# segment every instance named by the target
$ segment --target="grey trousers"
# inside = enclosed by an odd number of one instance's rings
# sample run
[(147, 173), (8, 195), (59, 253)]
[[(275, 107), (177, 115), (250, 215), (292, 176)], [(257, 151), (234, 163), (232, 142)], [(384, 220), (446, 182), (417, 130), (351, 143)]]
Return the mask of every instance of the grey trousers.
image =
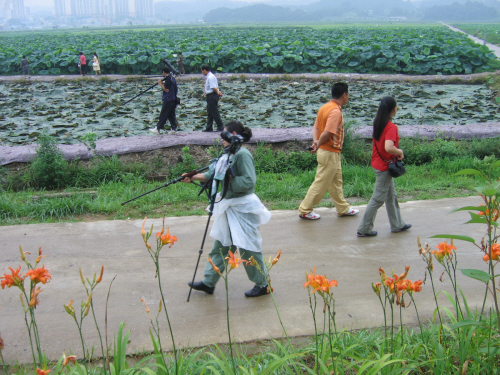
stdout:
[(391, 227), (391, 231), (395, 232), (402, 228), (405, 224), (401, 216), (393, 177), (391, 177), (388, 171), (381, 171), (374, 169), (376, 176), (376, 180), (373, 194), (368, 204), (361, 223), (357, 231), (363, 234), (369, 233), (373, 230), (375, 217), (379, 208), (385, 203), (386, 209)]
[[(266, 286), (268, 283), (268, 277), (266, 268), (264, 264), (263, 256), (261, 252), (255, 252), (239, 248), (240, 258), (248, 261), (252, 255), (261, 268), (262, 272), (256, 267), (251, 265), (244, 265), (242, 264), (239, 266), (244, 268), (249, 279), (259, 286)], [(224, 258), (228, 256), (229, 251), (234, 253), (237, 247), (233, 246), (224, 247), (219, 240), (215, 240), (213, 247), (209, 254), (209, 256), (214, 264), (220, 269), (222, 274), (224, 271)], [(212, 266), (208, 261), (205, 266), (203, 283), (210, 287), (214, 287), (221, 276), (218, 273), (214, 271)]]

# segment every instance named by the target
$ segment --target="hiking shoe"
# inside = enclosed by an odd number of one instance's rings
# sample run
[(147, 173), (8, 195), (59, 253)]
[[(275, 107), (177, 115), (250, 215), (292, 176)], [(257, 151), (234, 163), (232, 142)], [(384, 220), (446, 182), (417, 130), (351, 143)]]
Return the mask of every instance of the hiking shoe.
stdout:
[(404, 231), (405, 231), (411, 228), (412, 225), (410, 224), (405, 224), (403, 227), (398, 230), (394, 231), (391, 232), (394, 233), (398, 233)]
[(208, 294), (213, 294), (215, 288), (214, 287), (210, 287), (205, 284), (201, 281), (197, 282), (193, 282), (195, 283), (190, 282), (187, 284), (195, 290), (202, 291)]
[(363, 233), (357, 232), (357, 236), (360, 237), (370, 237), (377, 236), (377, 231), (372, 231), (369, 233)]
[(320, 219), (321, 216), (320, 215), (315, 213), (312, 211), (310, 213), (306, 214), (300, 214), (299, 217), (303, 219), (310, 220), (315, 220)]
[(269, 294), (268, 286), (267, 285), (262, 287), (255, 285), (252, 289), (244, 293), (246, 297), (258, 297), (264, 295)]
[(360, 211), (356, 209), (350, 208), (347, 212), (341, 215), (340, 216), (340, 217), (345, 216), (352, 216), (357, 215)]
[(149, 129), (149, 131), (157, 135), (158, 135), (160, 134), (157, 128), (155, 127), (156, 128)]

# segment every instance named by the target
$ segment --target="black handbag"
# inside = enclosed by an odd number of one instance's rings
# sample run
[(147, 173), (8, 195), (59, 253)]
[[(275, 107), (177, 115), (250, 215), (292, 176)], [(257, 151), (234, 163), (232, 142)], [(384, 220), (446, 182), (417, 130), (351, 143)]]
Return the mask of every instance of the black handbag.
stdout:
[(391, 176), (391, 177), (396, 178), (401, 176), (405, 174), (406, 173), (406, 169), (404, 163), (401, 161), (396, 159), (392, 159), (389, 161), (384, 160), (378, 150), (376, 143), (374, 142), (375, 147), (380, 157), (384, 162), (388, 163), (388, 171)]

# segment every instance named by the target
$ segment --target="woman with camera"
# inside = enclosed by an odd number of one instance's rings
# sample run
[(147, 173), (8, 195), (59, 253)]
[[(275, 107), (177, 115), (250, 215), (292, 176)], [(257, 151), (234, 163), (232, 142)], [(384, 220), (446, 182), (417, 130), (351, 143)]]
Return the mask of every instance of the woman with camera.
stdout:
[(399, 140), (398, 127), (392, 123), (392, 118), (397, 114), (397, 106), (396, 101), (393, 97), (387, 96), (382, 99), (373, 123), (373, 135), (372, 158), (371, 163), (376, 175), (376, 180), (373, 194), (368, 204), (361, 223), (358, 228), (357, 233), (357, 237), (371, 237), (377, 235), (377, 231), (373, 231), (374, 222), (378, 209), (385, 203), (392, 233), (396, 233), (404, 231), (410, 228), (412, 224), (405, 224), (401, 216), (393, 177), (389, 173), (389, 161), (395, 157), (399, 160), (404, 159), (404, 152), (399, 148)]
[[(214, 265), (219, 268), (220, 272), (224, 272), (225, 260), (230, 250), (233, 254), (238, 247), (242, 259), (247, 261), (252, 257), (258, 263), (259, 267), (248, 264), (244, 266), (248, 278), (256, 285), (244, 294), (248, 297), (258, 297), (269, 293), (268, 286), (268, 278), (262, 254), (262, 238), (260, 234), (260, 225), (267, 223), (270, 219), (271, 215), (254, 192), (256, 181), (256, 174), (253, 157), (248, 149), (239, 146), (244, 142), (248, 142), (252, 136), (251, 129), (243, 126), (241, 122), (232, 121), (227, 123), (221, 135), (224, 148), (228, 150), (227, 159), (225, 154), (205, 173), (201, 173), (185, 178), (183, 182), (191, 182), (195, 180), (202, 182), (209, 180), (214, 171), (219, 171), (224, 166), (220, 165), (229, 159), (231, 170), (226, 176), (227, 190), (222, 200), (219, 192), (216, 199), (213, 212), (215, 220), (210, 235), (215, 241), (209, 256)], [(193, 289), (213, 294), (215, 286), (220, 276), (213, 268), (211, 263), (207, 262), (205, 268), (203, 281), (188, 283)]]

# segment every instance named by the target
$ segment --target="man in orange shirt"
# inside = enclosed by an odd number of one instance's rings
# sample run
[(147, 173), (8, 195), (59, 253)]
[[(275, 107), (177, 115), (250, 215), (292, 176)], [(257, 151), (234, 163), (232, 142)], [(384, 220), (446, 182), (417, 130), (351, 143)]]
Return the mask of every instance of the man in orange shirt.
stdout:
[(317, 153), (317, 158), (318, 164), (315, 178), (299, 208), (299, 217), (303, 219), (316, 220), (320, 218), (320, 215), (313, 212), (313, 207), (319, 203), (328, 190), (337, 210), (338, 216), (353, 216), (359, 213), (359, 210), (352, 209), (349, 204), (345, 199), (343, 193), (343, 187), (341, 163), (341, 154), (344, 138), (344, 122), (342, 112), (342, 106), (349, 101), (348, 84), (341, 82), (334, 84), (331, 91), (332, 95), (331, 101), (322, 106), (318, 112), (312, 133), (313, 137), (313, 142), (310, 153)]

